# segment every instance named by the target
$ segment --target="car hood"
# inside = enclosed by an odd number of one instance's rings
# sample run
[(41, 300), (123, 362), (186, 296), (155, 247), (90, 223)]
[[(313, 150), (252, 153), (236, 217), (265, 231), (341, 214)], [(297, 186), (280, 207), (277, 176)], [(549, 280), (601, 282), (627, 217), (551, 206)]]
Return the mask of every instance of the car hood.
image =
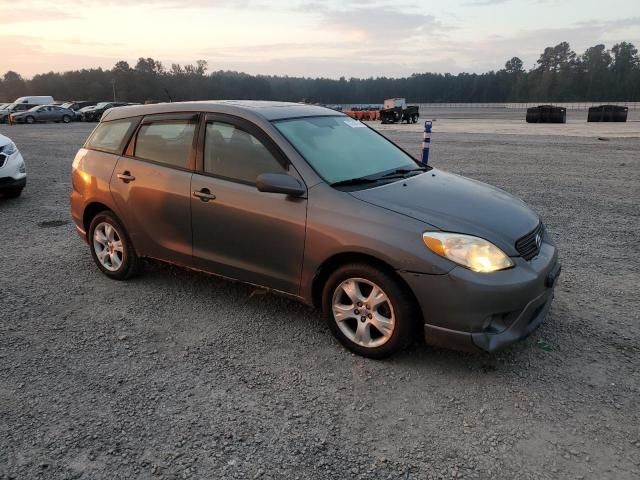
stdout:
[(478, 236), (494, 243), (509, 255), (517, 255), (515, 248), (515, 241), (533, 230), (541, 220), (523, 201), (495, 187), (460, 176), (435, 169), (422, 174), (400, 181), (373, 188), (351, 192), (354, 197), (366, 202), (424, 222), (440, 230)]
[(4, 146), (9, 144), (12, 141), (7, 137), (5, 136), (0, 134), (0, 147), (4, 147)]

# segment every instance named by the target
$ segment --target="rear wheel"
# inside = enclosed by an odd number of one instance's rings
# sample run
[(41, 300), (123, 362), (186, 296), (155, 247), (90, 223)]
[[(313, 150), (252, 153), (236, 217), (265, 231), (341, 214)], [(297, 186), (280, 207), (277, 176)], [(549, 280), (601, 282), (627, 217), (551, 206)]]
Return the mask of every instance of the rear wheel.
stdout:
[(348, 349), (362, 356), (373, 358), (384, 358), (406, 347), (410, 342), (415, 323), (413, 301), (401, 284), (388, 273), (366, 264), (349, 264), (339, 268), (329, 276), (323, 291), (323, 312), (327, 323), (334, 336)]
[(134, 275), (137, 271), (139, 260), (134, 250), (130, 240), (124, 228), (112, 212), (104, 211), (95, 216), (91, 223), (89, 230), (89, 242), (93, 259), (102, 272), (110, 278), (118, 280), (124, 280)]

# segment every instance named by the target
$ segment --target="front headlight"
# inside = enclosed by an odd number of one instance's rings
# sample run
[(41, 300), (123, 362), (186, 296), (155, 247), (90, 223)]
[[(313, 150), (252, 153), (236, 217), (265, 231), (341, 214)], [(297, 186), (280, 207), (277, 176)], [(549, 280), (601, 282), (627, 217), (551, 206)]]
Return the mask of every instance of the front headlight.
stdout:
[(4, 153), (8, 156), (13, 155), (17, 150), (17, 149), (16, 145), (12, 142), (11, 142), (6, 145), (2, 147), (0, 147), (0, 152)]
[(457, 263), (476, 272), (493, 272), (512, 267), (514, 264), (510, 258), (501, 250), (491, 243), (484, 239), (468, 235), (454, 233), (438, 232), (425, 232), (423, 235), (423, 241), (428, 248), (435, 253), (441, 256)]

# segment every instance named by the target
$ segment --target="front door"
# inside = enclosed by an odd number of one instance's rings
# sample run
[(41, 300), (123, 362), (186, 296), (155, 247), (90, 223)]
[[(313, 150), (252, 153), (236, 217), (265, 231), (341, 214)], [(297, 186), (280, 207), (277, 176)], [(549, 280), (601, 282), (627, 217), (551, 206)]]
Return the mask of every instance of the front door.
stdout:
[(156, 115), (144, 117), (125, 155), (119, 158), (111, 180), (111, 191), (126, 227), (138, 254), (191, 267), (192, 253), (191, 224), (191, 180), (195, 157), (194, 145), (199, 115), (189, 114)]
[(49, 106), (44, 106), (36, 113), (38, 113), (37, 118), (38, 121), (43, 121), (47, 122), (56, 120), (55, 119), (55, 115), (53, 109), (53, 107)]
[(192, 221), (194, 266), (235, 279), (264, 286), (292, 294), (298, 293), (304, 246), (307, 202), (305, 198), (295, 198), (281, 194), (259, 192), (255, 185), (256, 177), (263, 173), (287, 173), (301, 180), (298, 174), (264, 132), (249, 122), (225, 115), (208, 115), (200, 136), (202, 148), (198, 172), (194, 174), (192, 181)]

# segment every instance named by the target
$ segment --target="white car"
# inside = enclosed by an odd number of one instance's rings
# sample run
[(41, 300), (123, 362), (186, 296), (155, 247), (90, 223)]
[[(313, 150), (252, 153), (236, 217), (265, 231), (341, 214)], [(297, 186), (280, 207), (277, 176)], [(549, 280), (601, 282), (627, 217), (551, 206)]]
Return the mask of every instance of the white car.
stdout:
[(26, 185), (26, 166), (23, 158), (15, 144), (7, 137), (0, 135), (0, 195), (10, 198), (14, 198), (19, 196)]

